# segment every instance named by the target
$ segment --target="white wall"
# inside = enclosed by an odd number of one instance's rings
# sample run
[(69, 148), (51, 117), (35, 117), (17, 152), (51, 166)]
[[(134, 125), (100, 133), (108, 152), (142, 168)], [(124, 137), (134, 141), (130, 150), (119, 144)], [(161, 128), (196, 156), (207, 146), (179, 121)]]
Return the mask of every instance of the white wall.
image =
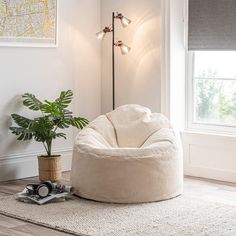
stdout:
[[(132, 23), (127, 28), (123, 28), (116, 19), (116, 40), (121, 39), (127, 44), (132, 47), (131, 52), (125, 56), (121, 56), (119, 49), (116, 49), (116, 106), (129, 103), (137, 103), (148, 107), (155, 111), (161, 111), (161, 64), (160, 60), (161, 56), (161, 0), (101, 0), (101, 17), (102, 27), (107, 26), (111, 23), (111, 15), (113, 11), (119, 11), (132, 20)], [(111, 62), (111, 35), (107, 35), (102, 44), (102, 111), (106, 112), (110, 111), (112, 107)]]
[[(100, 0), (58, 0), (59, 4), (58, 21), (58, 48), (0, 48), (0, 76), (1, 80), (0, 95), (0, 180), (18, 178), (29, 176), (37, 174), (37, 160), (35, 156), (43, 151), (41, 143), (29, 142), (25, 143), (16, 141), (16, 137), (10, 134), (8, 128), (10, 124), (9, 115), (12, 113), (20, 113), (24, 115), (28, 115), (27, 111), (23, 110), (20, 101), (20, 95), (26, 92), (33, 93), (42, 99), (54, 99), (59, 94), (61, 90), (72, 89), (75, 95), (74, 103), (72, 107), (75, 113), (93, 120), (101, 111), (101, 93), (100, 89), (101, 85), (100, 56), (100, 44), (96, 39), (94, 34), (100, 27)], [(63, 162), (65, 170), (70, 167), (71, 152), (73, 144), (73, 130), (68, 130), (68, 140), (59, 140), (55, 142), (54, 148), (55, 152), (61, 152), (67, 159)]]

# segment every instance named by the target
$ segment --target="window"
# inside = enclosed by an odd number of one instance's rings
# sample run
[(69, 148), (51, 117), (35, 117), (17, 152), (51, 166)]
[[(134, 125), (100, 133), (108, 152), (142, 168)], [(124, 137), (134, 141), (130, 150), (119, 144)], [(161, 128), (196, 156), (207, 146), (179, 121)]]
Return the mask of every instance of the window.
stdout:
[(188, 93), (188, 118), (189, 128), (196, 128), (227, 131), (231, 127), (230, 132), (233, 126), (236, 132), (236, 51), (193, 51), (189, 53)]

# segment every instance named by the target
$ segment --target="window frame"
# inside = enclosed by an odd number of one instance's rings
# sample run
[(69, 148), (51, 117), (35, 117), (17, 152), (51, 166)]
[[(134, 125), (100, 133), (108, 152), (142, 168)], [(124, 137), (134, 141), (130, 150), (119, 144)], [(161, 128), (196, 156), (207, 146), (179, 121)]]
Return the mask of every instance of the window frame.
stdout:
[(190, 131), (204, 132), (213, 133), (219, 133), (236, 135), (236, 123), (235, 125), (215, 123), (211, 123), (196, 121), (194, 119), (194, 98), (195, 94), (194, 83), (194, 66), (195, 60), (194, 51), (186, 51), (186, 82), (186, 129)]

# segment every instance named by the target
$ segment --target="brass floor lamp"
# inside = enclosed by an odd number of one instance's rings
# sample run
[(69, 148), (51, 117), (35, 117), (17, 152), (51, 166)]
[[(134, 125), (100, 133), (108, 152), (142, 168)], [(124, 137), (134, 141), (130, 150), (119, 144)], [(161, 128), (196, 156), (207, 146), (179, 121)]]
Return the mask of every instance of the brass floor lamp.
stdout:
[(116, 105), (115, 96), (115, 47), (119, 47), (121, 51), (122, 55), (124, 55), (128, 53), (131, 49), (130, 47), (124, 44), (122, 40), (115, 41), (115, 19), (121, 20), (120, 21), (123, 27), (127, 27), (131, 22), (131, 20), (125, 17), (122, 13), (114, 12), (112, 14), (112, 23), (111, 25), (106, 27), (102, 30), (96, 34), (97, 38), (101, 40), (103, 40), (105, 37), (106, 33), (112, 33), (112, 106), (114, 111)]

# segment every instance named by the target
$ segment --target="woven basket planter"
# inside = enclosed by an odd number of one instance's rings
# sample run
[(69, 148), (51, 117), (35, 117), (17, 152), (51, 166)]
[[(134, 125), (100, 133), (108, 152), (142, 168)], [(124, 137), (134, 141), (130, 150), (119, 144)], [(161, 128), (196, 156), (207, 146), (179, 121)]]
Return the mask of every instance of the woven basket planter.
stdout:
[(60, 180), (61, 178), (61, 157), (60, 155), (48, 157), (49, 156), (38, 156), (38, 162), (39, 176), (39, 180), (42, 181), (47, 181), (56, 182)]

